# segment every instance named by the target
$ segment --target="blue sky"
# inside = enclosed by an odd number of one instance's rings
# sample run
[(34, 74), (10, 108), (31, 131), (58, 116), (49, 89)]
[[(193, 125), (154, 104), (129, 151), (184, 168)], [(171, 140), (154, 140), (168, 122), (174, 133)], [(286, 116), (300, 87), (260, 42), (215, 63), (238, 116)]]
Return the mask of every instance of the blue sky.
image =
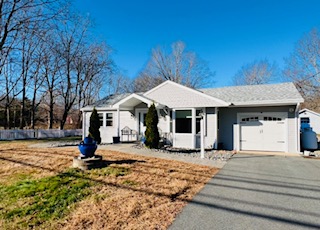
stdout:
[(258, 59), (267, 59), (271, 62), (277, 62), (279, 67), (283, 67), (283, 59), (292, 52), (295, 44), (302, 36), (313, 28), (320, 26), (320, 1), (312, 0), (277, 0), (252, 0), (242, 1), (222, 0), (218, 1), (202, 0), (175, 0), (150, 1), (144, 0), (127, 1), (121, 0), (75, 0), (75, 7), (83, 13), (88, 14), (94, 19), (96, 26), (94, 32), (96, 36), (105, 40), (114, 50), (113, 58), (117, 65), (125, 71), (126, 75), (132, 78), (136, 76), (150, 58), (151, 49), (159, 45), (169, 46), (173, 42), (180, 40), (186, 43), (187, 49), (196, 53), (207, 62), (211, 70), (215, 72), (215, 87), (230, 85), (233, 77), (242, 65)]

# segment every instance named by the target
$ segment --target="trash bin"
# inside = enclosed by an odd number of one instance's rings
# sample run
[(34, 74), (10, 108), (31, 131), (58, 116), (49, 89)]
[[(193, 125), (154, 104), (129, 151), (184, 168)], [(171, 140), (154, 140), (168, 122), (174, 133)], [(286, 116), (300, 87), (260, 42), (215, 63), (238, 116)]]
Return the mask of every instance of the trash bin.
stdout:
[(120, 142), (120, 137), (118, 136), (113, 136), (113, 143), (115, 144)]

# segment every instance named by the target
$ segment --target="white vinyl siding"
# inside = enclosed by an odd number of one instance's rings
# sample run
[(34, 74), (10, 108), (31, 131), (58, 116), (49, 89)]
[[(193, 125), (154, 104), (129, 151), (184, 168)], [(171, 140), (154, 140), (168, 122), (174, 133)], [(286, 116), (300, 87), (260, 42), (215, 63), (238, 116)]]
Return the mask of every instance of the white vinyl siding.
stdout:
[[(113, 137), (118, 135), (117, 124), (114, 122), (117, 121), (117, 112), (115, 111), (102, 112), (98, 111), (98, 113), (106, 114), (107, 113), (112, 113), (113, 115), (113, 126), (104, 126), (100, 127), (100, 131), (102, 142), (103, 143), (112, 143), (113, 141)], [(130, 114), (132, 113), (128, 111), (120, 111), (120, 131), (126, 126), (127, 126), (131, 129), (136, 130), (136, 118)], [(88, 132), (90, 121), (91, 112), (85, 112), (85, 116), (86, 124), (84, 132), (84, 137), (88, 136)], [(121, 131), (120, 134), (121, 136)]]

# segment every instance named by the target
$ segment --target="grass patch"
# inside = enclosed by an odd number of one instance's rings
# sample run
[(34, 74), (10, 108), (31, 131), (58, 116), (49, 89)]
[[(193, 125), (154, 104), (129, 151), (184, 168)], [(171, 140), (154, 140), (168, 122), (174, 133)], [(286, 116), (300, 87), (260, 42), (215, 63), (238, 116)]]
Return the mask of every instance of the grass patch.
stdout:
[(137, 186), (139, 183), (135, 181), (130, 180), (126, 180), (122, 182), (122, 184), (130, 186)]
[(95, 169), (91, 170), (91, 174), (97, 176), (114, 176), (118, 177), (119, 176), (123, 176), (127, 175), (130, 171), (130, 169), (125, 167), (110, 166), (100, 169)]
[(17, 223), (16, 227), (23, 228), (33, 228), (53, 219), (57, 219), (63, 217), (69, 211), (73, 204), (83, 199), (90, 194), (90, 189), (88, 188), (94, 184), (84, 177), (80, 171), (72, 169), (51, 177), (47, 177), (37, 180), (22, 180), (10, 186), (0, 186), (0, 192), (3, 198), (0, 204), (0, 217), (5, 220), (9, 225), (12, 221)]
[(91, 170), (84, 172), (70, 169), (73, 157), (79, 155), (77, 147), (59, 148), (50, 148), (38, 147), (28, 148), (28, 145), (36, 143), (36, 141), (13, 141), (6, 143), (0, 142), (0, 192), (1, 196), (0, 203), (0, 229), (89, 229), (167, 229), (186, 203), (193, 197), (214, 174), (218, 172), (218, 169), (151, 157), (145, 157), (100, 149), (97, 150), (109, 166), (104, 168)]

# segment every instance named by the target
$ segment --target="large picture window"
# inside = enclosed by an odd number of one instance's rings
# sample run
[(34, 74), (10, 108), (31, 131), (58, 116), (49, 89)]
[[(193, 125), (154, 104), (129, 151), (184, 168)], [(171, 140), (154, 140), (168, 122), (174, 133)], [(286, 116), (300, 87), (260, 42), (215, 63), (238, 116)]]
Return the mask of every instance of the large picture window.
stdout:
[(176, 113), (176, 133), (192, 133), (192, 111), (190, 110), (177, 110)]
[(113, 113), (106, 113), (106, 126), (113, 126)]

